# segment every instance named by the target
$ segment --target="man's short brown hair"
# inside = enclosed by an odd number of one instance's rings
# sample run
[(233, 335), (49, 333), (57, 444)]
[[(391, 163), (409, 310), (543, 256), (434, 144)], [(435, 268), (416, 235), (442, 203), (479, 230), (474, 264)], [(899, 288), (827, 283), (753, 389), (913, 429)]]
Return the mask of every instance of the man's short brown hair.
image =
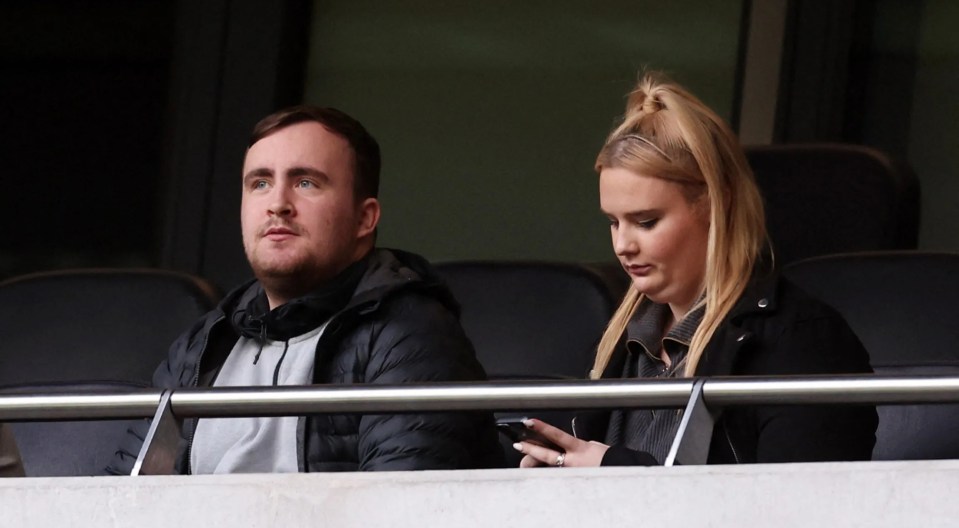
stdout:
[(359, 122), (347, 114), (335, 108), (300, 105), (280, 110), (263, 118), (254, 127), (248, 146), (249, 147), (265, 137), (291, 125), (303, 122), (317, 122), (333, 133), (342, 137), (348, 142), (353, 152), (354, 186), (354, 198), (358, 201), (368, 198), (378, 198), (380, 169), (381, 165), (380, 149), (378, 143)]

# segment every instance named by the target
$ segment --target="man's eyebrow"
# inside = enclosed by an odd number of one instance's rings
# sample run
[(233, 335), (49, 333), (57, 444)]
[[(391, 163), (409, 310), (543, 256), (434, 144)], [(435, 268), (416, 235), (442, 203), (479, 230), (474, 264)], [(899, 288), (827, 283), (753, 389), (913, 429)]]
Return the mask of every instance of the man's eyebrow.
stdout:
[(287, 175), (291, 177), (304, 176), (309, 176), (320, 179), (325, 183), (330, 181), (329, 176), (324, 172), (314, 168), (306, 166), (296, 166), (291, 168), (287, 171)]
[(272, 176), (273, 174), (272, 170), (265, 168), (258, 168), (250, 171), (244, 175), (243, 180), (245, 183), (251, 179)]

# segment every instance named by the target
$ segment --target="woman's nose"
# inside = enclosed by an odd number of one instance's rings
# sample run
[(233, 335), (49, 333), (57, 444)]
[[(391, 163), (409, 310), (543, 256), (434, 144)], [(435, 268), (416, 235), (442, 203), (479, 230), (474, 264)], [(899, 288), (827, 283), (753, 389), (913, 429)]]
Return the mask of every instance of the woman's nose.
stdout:
[(614, 252), (618, 255), (627, 255), (636, 253), (639, 250), (635, 240), (626, 229), (618, 229), (613, 234), (613, 242)]

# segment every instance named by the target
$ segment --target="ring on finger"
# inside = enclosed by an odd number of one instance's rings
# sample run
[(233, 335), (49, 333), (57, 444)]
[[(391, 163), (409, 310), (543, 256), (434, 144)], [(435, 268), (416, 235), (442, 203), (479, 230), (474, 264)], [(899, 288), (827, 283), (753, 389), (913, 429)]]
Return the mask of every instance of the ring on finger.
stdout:
[(564, 453), (559, 453), (556, 458), (555, 465), (557, 467), (564, 467), (566, 454)]

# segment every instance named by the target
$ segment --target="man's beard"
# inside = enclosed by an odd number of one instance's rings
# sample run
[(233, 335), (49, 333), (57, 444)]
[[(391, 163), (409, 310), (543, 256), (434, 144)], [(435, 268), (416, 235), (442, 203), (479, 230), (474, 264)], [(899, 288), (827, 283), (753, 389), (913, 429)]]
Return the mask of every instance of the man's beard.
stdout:
[(279, 294), (288, 298), (296, 297), (313, 289), (321, 283), (326, 275), (323, 263), (316, 262), (307, 255), (285, 255), (281, 258), (263, 258), (255, 255), (248, 259), (254, 275), (261, 283), (266, 290)]

